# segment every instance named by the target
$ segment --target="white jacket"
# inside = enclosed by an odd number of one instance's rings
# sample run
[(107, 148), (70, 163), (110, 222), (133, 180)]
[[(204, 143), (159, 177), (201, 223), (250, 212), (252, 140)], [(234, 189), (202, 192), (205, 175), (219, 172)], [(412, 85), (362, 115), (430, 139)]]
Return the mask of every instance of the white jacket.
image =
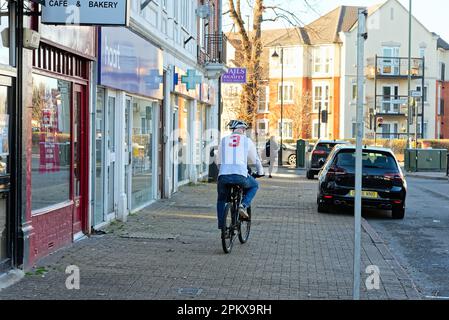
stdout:
[(238, 134), (233, 134), (223, 138), (218, 149), (218, 164), (220, 168), (219, 176), (224, 175), (239, 175), (247, 177), (248, 175), (248, 164), (252, 165), (256, 165), (258, 175), (264, 175), (264, 170), (255, 145), (251, 139), (244, 135)]

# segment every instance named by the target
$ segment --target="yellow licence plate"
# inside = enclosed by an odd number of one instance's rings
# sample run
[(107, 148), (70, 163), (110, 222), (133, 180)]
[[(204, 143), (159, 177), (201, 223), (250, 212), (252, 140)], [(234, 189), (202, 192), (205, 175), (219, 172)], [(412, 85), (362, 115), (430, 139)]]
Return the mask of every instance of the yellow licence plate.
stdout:
[[(379, 196), (377, 192), (367, 191), (362, 191), (362, 198), (375, 199), (377, 199)], [(349, 192), (351, 197), (355, 197), (355, 190), (353, 190)]]

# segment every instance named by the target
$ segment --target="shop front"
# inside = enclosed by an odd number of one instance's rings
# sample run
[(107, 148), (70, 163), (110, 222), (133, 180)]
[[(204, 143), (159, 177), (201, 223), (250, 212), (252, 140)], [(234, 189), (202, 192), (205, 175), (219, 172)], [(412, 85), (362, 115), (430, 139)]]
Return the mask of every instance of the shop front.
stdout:
[[(10, 269), (15, 265), (18, 258), (14, 249), (17, 242), (17, 228), (18, 220), (17, 207), (14, 207), (12, 188), (16, 182), (12, 179), (13, 159), (17, 155), (10, 146), (15, 143), (19, 137), (13, 133), (12, 126), (12, 117), (15, 113), (14, 106), (15, 92), (16, 88), (15, 84), (17, 76), (17, 71), (15, 67), (15, 45), (9, 46), (4, 44), (6, 43), (0, 40), (0, 274)], [(10, 28), (10, 21), (14, 21), (15, 13), (15, 6), (7, 1), (1, 0), (0, 5), (2, 9), (2, 17), (0, 21), (0, 32), (3, 37), (13, 38), (14, 28)]]
[(173, 179), (174, 191), (177, 191), (178, 187), (186, 184), (190, 182), (195, 182), (206, 177), (208, 173), (209, 155), (211, 145), (214, 135), (212, 128), (212, 116), (211, 107), (215, 102), (215, 93), (214, 88), (207, 83), (203, 82), (203, 77), (195, 75), (197, 71), (175, 67), (174, 70), (174, 86), (171, 95), (171, 99), (173, 115), (172, 133), (173, 147)]
[(99, 37), (101, 44), (99, 55), (98, 81), (94, 133), (95, 131), (95, 161), (92, 184), (93, 185), (95, 206), (92, 219), (92, 227), (98, 228), (114, 219), (126, 220), (128, 214), (139, 210), (147, 206), (160, 196), (162, 188), (160, 181), (159, 154), (161, 141), (160, 124), (163, 94), (162, 89), (162, 51), (127, 28), (111, 28), (105, 27), (100, 30)]
[[(23, 93), (26, 105), (24, 120), (25, 133), (29, 138), (26, 149), (27, 169), (26, 181), (27, 189), (27, 217), (24, 226), (28, 233), (26, 242), (28, 264), (62, 247), (82, 238), (89, 233), (88, 221), (89, 131), (89, 92), (92, 62), (95, 58), (94, 29), (86, 27), (81, 29), (41, 26), (42, 37), (40, 48), (33, 51), (25, 68), (25, 80), (29, 85), (25, 87)], [(84, 44), (85, 48), (73, 47), (70, 38), (74, 31)], [(57, 45), (52, 39), (60, 41)]]

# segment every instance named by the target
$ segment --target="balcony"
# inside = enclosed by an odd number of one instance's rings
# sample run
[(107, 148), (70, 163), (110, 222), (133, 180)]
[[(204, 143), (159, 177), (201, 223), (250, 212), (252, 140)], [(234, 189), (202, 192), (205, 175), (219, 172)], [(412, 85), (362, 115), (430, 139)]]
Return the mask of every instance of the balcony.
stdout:
[(227, 37), (222, 33), (215, 33), (211, 34), (207, 34), (205, 37), (205, 48), (198, 47), (198, 63), (205, 68), (206, 72), (206, 77), (210, 79), (216, 79), (220, 78), (222, 74), (226, 73), (228, 69), (226, 65), (227, 57), (226, 51), (227, 41)]
[[(367, 59), (366, 76), (371, 79), (378, 78), (380, 79), (383, 78), (387, 79), (392, 78), (408, 78), (408, 71), (409, 67), (408, 62), (408, 58), (398, 57), (377, 57)], [(411, 75), (412, 79), (420, 79), (424, 77), (424, 58), (411, 58)]]
[(408, 113), (408, 96), (385, 96), (381, 95), (376, 97), (376, 116), (399, 116), (406, 117)]

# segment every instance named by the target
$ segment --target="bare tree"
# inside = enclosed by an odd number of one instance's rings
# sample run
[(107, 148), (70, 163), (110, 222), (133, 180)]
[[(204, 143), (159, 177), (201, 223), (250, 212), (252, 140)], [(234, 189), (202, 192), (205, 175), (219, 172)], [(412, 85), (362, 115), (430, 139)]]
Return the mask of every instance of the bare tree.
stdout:
[[(263, 51), (262, 36), (262, 25), (264, 21), (275, 21), (282, 19), (286, 21), (293, 26), (299, 26), (304, 24), (296, 16), (295, 14), (278, 6), (265, 6), (266, 0), (247, 0), (247, 4), (252, 10), (253, 27), (251, 31), (245, 25), (242, 14), (241, 7), (241, 0), (228, 0), (229, 4), (229, 11), (225, 13), (229, 14), (237, 28), (237, 33), (239, 34), (241, 46), (239, 49), (242, 55), (241, 66), (247, 68), (247, 82), (243, 87), (243, 91), (241, 97), (241, 108), (237, 114), (254, 125), (256, 124), (256, 119), (258, 100), (259, 85), (262, 72), (261, 57)], [(313, 9), (307, 0), (303, 0), (306, 5)]]
[[(292, 120), (292, 129), (293, 139), (296, 140), (299, 138), (305, 139), (309, 139), (312, 134), (311, 119), (312, 103), (313, 99), (310, 91), (304, 91), (304, 93), (295, 99), (294, 103), (285, 105), (284, 110), (284, 119)], [(270, 112), (270, 123), (277, 123), (281, 117), (279, 108)]]

